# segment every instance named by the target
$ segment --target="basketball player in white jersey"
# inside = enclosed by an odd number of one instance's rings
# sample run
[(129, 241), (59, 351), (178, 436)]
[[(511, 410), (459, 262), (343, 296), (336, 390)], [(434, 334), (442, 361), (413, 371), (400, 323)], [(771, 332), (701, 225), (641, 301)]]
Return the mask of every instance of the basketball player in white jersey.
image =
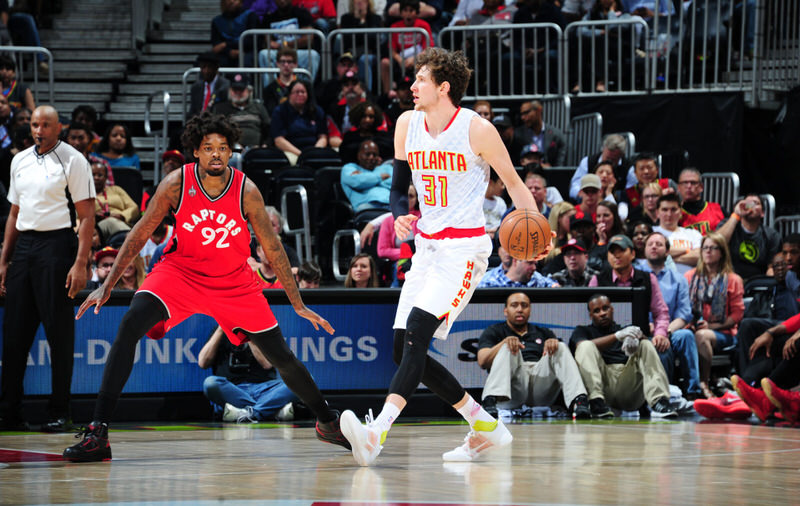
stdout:
[(398, 239), (406, 238), (416, 217), (408, 213), (407, 188), (412, 180), (418, 194), (421, 214), (415, 239), (416, 250), (400, 296), (394, 327), (393, 360), (400, 365), (392, 380), (384, 407), (376, 420), (367, 415), (367, 424), (363, 426), (351, 410), (341, 414), (341, 430), (351, 444), (355, 461), (366, 467), (378, 456), (389, 429), (420, 382), (456, 409), (469, 423), (471, 430), (463, 445), (442, 455), (445, 461), (471, 461), (485, 450), (509, 444), (513, 438), (502, 422), (489, 415), (463, 388), (451, 373), (427, 354), (432, 337), (445, 339), (452, 324), (468, 302), (485, 271), (492, 248), (491, 240), (485, 232), (482, 206), (491, 167), (498, 173), (518, 209), (537, 210), (534, 199), (516, 172), (499, 134), (493, 125), (472, 111), (458, 107), (472, 74), (464, 54), (433, 47), (418, 55), (415, 83), (411, 86), (416, 110), (405, 112), (396, 124), (394, 169), (390, 201)]

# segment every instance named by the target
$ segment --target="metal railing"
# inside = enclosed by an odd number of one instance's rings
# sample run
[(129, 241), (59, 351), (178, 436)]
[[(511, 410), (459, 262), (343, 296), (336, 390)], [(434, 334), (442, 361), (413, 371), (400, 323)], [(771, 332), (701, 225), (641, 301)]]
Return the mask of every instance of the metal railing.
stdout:
[[(188, 104), (187, 97), (191, 85), (188, 80), (190, 76), (196, 75), (200, 73), (200, 67), (193, 67), (185, 70), (182, 76), (181, 99), (182, 123), (185, 124), (187, 120), (188, 110)], [(276, 68), (233, 67), (232, 67), (222, 67), (218, 69), (221, 74), (234, 73), (243, 73), (260, 75), (265, 73), (278, 74), (280, 69)], [(254, 85), (254, 98), (261, 99), (263, 90), (261, 86)], [(308, 70), (301, 68), (296, 68), (293, 73), (304, 75), (310, 78), (311, 74)]]
[(723, 172), (713, 173), (703, 173), (701, 176), (704, 188), (704, 197), (707, 201), (719, 203), (723, 209), (733, 209), (739, 194), (739, 190), (740, 184), (738, 174), (731, 172)]
[(584, 156), (595, 152), (601, 148), (602, 142), (602, 128), (603, 122), (601, 114), (596, 112), (574, 117), (570, 123), (570, 132), (567, 144), (570, 151), (567, 154), (567, 165), (577, 165)]
[(343, 239), (352, 239), (354, 251), (354, 255), (360, 254), (361, 250), (360, 233), (354, 229), (343, 229), (337, 231), (334, 236), (332, 250), (332, 268), (335, 280), (339, 282), (345, 281), (347, 274), (347, 270), (342, 271), (341, 266), (341, 244)]
[[(291, 45), (298, 53), (298, 59), (301, 52), (305, 52), (309, 62), (313, 60), (313, 52), (317, 52), (320, 56), (320, 71), (322, 76), (329, 75), (327, 68), (331, 62), (321, 56), (326, 53), (327, 39), (322, 31), (314, 29), (298, 29), (294, 30), (272, 29), (252, 29), (243, 31), (239, 40), (239, 67), (245, 67), (245, 49), (248, 45), (247, 39), (251, 39), (251, 44), (253, 59), (253, 66), (257, 68), (260, 49), (258, 40), (260, 35), (266, 38), (266, 49), (279, 50), (270, 46), (273, 39), (280, 44)], [(298, 38), (311, 35), (313, 40), (304, 48), (297, 47)]]
[(552, 23), (529, 23), (525, 24), (498, 24), (474, 26), (456, 26), (443, 28), (439, 34), (439, 46), (449, 50), (463, 50), (474, 70), (471, 81), (464, 98), (468, 100), (523, 99), (532, 95), (545, 96), (563, 94), (562, 74), (560, 64), (563, 59), (562, 29), (557, 25)]
[[(323, 61), (328, 63), (323, 74), (323, 79), (330, 79), (333, 75), (333, 54), (340, 54), (353, 48), (364, 48), (369, 50), (371, 46), (375, 49), (374, 53), (369, 51), (354, 54), (355, 62), (358, 66), (375, 73), (376, 79), (370, 79), (370, 75), (366, 75), (362, 72), (360, 76), (362, 80), (375, 82), (374, 92), (378, 93), (383, 90), (383, 76), (381, 70), (381, 58), (391, 58), (392, 35), (397, 34), (413, 34), (426, 42), (426, 47), (430, 47), (433, 42), (425, 29), (417, 27), (411, 28), (375, 28), (353, 29), (339, 29), (331, 31), (327, 37), (325, 50), (323, 54)], [(394, 82), (394, 65), (389, 65), (389, 81)], [(370, 56), (362, 65), (361, 58), (366, 55)], [(366, 82), (368, 87), (372, 86), (373, 82)], [(382, 36), (386, 36), (384, 41)]]
[(36, 104), (40, 104), (39, 95), (40, 91), (38, 86), (39, 80), (39, 69), (36, 54), (44, 54), (47, 59), (48, 67), (48, 83), (49, 105), (56, 106), (55, 98), (54, 75), (53, 57), (51, 52), (47, 48), (41, 47), (11, 46), (0, 46), (0, 53), (11, 53), (17, 62), (17, 78), (20, 82), (24, 82), (24, 76), (21, 70), (24, 55), (32, 54), (31, 61), (31, 65), (33, 72), (33, 85), (34, 100)]
[[(284, 234), (295, 237), (295, 246), (300, 262), (312, 260), (311, 251), (311, 244), (309, 210), (308, 198), (306, 189), (301, 185), (293, 185), (283, 189), (280, 196), (281, 208), (281, 212), (284, 217), (283, 228)], [(296, 204), (300, 205), (301, 216), (297, 216), (290, 211), (296, 210)], [(290, 210), (290, 197), (298, 200)], [(300, 224), (299, 228), (290, 228), (293, 224)]]
[[(145, 135), (154, 137), (154, 151), (153, 182), (157, 185), (160, 180), (161, 158), (162, 151), (168, 146), (168, 128), (169, 116), (170, 94), (166, 91), (158, 91), (150, 94), (147, 98), (145, 110), (144, 125)], [(161, 98), (163, 102), (163, 108), (162, 129), (157, 131), (152, 130), (150, 121), (151, 107), (155, 98)]]

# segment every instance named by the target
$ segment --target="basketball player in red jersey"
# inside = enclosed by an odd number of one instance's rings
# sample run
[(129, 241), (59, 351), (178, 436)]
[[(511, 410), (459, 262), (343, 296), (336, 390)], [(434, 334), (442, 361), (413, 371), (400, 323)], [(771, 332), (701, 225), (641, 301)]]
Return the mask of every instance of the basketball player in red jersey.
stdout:
[(108, 299), (113, 286), (162, 220), (172, 209), (176, 215), (175, 234), (160, 261), (134, 296), (129, 309), (122, 320), (106, 364), (92, 422), (83, 432), (83, 441), (64, 450), (64, 459), (80, 462), (111, 460), (108, 425), (120, 394), (130, 374), (138, 341), (145, 333), (156, 339), (192, 314), (203, 313), (214, 318), (235, 346), (250, 339), (276, 368), (287, 385), (317, 416), (317, 437), (323, 441), (351, 448), (340, 432), (338, 413), (330, 409), (308, 371), (290, 350), (264, 297), (257, 277), (246, 261), (250, 253), (248, 223), (253, 227), (257, 238), (297, 314), (332, 334), (334, 330), (327, 321), (304, 305), (279, 238), (275, 235), (259, 189), (243, 173), (228, 166), (232, 147), (239, 137), (238, 127), (222, 117), (204, 113), (188, 122), (182, 140), (199, 161), (169, 173), (159, 185), (143, 217), (129, 233), (104, 284), (90, 294), (78, 310), (77, 319), (92, 306), (96, 315)]
[[(472, 461), (488, 449), (509, 444), (513, 438), (502, 422), (489, 415), (465, 390), (447, 369), (427, 354), (432, 338), (445, 339), (452, 324), (467, 304), (487, 267), (492, 247), (490, 238), (485, 232), (485, 220), (482, 208), (491, 166), (501, 178), (518, 209), (536, 210), (535, 200), (515, 171), (507, 151), (495, 127), (472, 111), (458, 107), (471, 75), (466, 57), (460, 52), (449, 52), (440, 48), (428, 48), (417, 57), (416, 79), (411, 88), (416, 110), (404, 112), (398, 119), (395, 132), (395, 159), (390, 200), (396, 236), (404, 241), (418, 216), (409, 214), (406, 189), (412, 181), (419, 196), (420, 216), (415, 239), (416, 250), (400, 296), (394, 326), (393, 359), (399, 366), (392, 380), (383, 408), (375, 420), (369, 415), (364, 426), (350, 409), (342, 413), (341, 430), (351, 444), (355, 460), (362, 466), (370, 465), (377, 458), (391, 425), (421, 382), (461, 414), (469, 424), (471, 429), (463, 445), (442, 455), (445, 461)], [(550, 249), (549, 245), (535, 260), (546, 257)]]

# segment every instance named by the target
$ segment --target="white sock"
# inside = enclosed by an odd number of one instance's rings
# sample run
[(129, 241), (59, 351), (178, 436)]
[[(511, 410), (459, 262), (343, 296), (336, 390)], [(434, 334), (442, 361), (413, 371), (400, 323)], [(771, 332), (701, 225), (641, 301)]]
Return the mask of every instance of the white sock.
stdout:
[(457, 410), (469, 424), (472, 428), (476, 421), (482, 421), (491, 422), (495, 421), (495, 418), (485, 411), (480, 404), (479, 404), (468, 394), (466, 403), (462, 407)]
[(400, 414), (400, 409), (395, 405), (387, 401), (384, 405), (382, 410), (374, 422), (377, 427), (379, 427), (382, 433), (388, 432), (394, 422)]

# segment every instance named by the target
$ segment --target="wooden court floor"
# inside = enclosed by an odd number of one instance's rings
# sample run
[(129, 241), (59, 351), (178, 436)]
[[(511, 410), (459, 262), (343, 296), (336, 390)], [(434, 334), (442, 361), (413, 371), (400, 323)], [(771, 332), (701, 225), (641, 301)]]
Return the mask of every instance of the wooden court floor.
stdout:
[(486, 455), (481, 461), (470, 463), (442, 463), (441, 453), (459, 445), (466, 433), (466, 425), (433, 421), (395, 425), (374, 467), (357, 467), (349, 451), (316, 441), (313, 427), (288, 424), (245, 426), (201, 424), (186, 426), (121, 426), (111, 433), (114, 461), (76, 465), (58, 460), (61, 450), (76, 441), (71, 434), (50, 435), (37, 433), (0, 435), (0, 504), (138, 503), (195, 505), (226, 504), (308, 505), (423, 504), (800, 504), (800, 428), (720, 423), (623, 421), (618, 420), (599, 422), (532, 422), (508, 425), (515, 438), (511, 446)]

